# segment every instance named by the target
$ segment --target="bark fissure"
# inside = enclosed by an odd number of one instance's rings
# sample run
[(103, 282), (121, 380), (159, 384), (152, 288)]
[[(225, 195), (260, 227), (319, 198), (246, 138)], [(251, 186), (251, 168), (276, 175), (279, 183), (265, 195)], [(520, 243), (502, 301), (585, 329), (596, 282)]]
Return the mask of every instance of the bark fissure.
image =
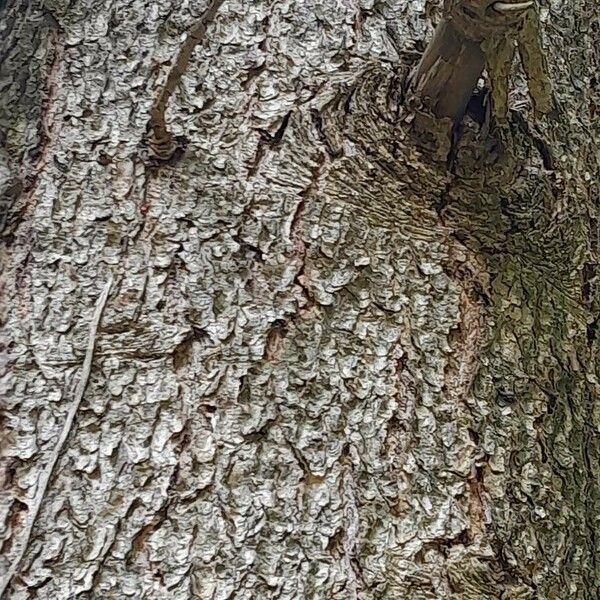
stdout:
[(280, 125), (274, 134), (272, 136), (267, 130), (261, 129), (257, 130), (260, 135), (255, 154), (248, 168), (248, 178), (250, 179), (256, 175), (260, 167), (262, 161), (268, 150), (276, 149), (282, 142), (285, 132), (287, 128), (292, 111), (289, 111), (283, 118)]

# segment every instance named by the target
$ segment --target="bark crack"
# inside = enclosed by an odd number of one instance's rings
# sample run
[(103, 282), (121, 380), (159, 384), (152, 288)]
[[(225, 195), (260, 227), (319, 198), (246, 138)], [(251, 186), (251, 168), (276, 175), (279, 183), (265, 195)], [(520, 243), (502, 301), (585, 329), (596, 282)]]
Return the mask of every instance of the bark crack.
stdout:
[(308, 246), (302, 235), (302, 220), (306, 210), (308, 202), (315, 196), (319, 188), (319, 183), (327, 164), (327, 158), (321, 153), (317, 164), (312, 171), (312, 177), (310, 183), (300, 194), (300, 200), (297, 205), (292, 220), (290, 227), (290, 236), (294, 243), (295, 250), (294, 254), (300, 260), (300, 266), (294, 278), (294, 283), (299, 286), (307, 303), (304, 308), (311, 308), (314, 304), (314, 299), (312, 293), (306, 283), (306, 263)]
[[(38, 138), (37, 142), (28, 153), (27, 158), (22, 162), (20, 173), (12, 178), (2, 200), (6, 207), (6, 215), (1, 215), (0, 222), (0, 230), (4, 234), (10, 231), (7, 226), (9, 222), (8, 211), (12, 213), (10, 223), (13, 227), (24, 221), (29, 221), (28, 216), (31, 206), (30, 202), (32, 191), (40, 174), (48, 162), (50, 144), (56, 137), (55, 133), (60, 120), (55, 118), (53, 106), (58, 94), (58, 75), (64, 50), (64, 43), (61, 37), (62, 31), (57, 21), (52, 18), (48, 32), (48, 47), (50, 56), (46, 64), (47, 73), (45, 84), (45, 92), (41, 102), (39, 115)], [(21, 195), (20, 207), (11, 208), (18, 200)], [(4, 140), (0, 139), (0, 145), (4, 147)]]
[(254, 176), (257, 172), (268, 149), (274, 149), (281, 145), (286, 129), (287, 129), (292, 111), (289, 111), (283, 118), (281, 123), (277, 130), (274, 134), (270, 134), (267, 130), (261, 129), (258, 130), (260, 136), (255, 155), (248, 169), (248, 179)]

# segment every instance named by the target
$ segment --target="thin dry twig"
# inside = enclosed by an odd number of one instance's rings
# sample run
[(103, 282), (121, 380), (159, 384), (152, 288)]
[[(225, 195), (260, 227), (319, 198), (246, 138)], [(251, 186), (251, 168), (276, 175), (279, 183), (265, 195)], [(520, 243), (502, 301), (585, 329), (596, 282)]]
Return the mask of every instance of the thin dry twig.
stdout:
[(111, 273), (103, 290), (96, 303), (95, 309), (90, 326), (90, 330), (86, 352), (80, 376), (72, 403), (69, 410), (55, 447), (41, 476), (36, 496), (33, 501), (29, 517), (26, 524), (19, 550), (0, 585), (0, 597), (2, 597), (16, 573), (28, 547), (34, 525), (38, 515), (54, 470), (66, 441), (70, 434), (89, 379), (98, 329), (104, 308), (114, 279)]
[(150, 145), (157, 157), (166, 160), (172, 156), (176, 148), (176, 143), (166, 125), (165, 114), (168, 102), (175, 90), (187, 68), (193, 52), (198, 43), (204, 39), (209, 25), (214, 19), (224, 0), (212, 0), (208, 7), (199, 20), (190, 30), (184, 43), (168, 75), (166, 83), (157, 98), (151, 110), (150, 117), (150, 127), (152, 134), (150, 141)]

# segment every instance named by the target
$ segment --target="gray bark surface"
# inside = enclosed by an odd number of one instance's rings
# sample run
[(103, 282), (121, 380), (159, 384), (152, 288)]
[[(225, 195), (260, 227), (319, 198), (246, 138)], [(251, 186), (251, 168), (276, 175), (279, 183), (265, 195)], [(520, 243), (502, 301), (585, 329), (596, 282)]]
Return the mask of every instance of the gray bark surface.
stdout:
[[(428, 0), (225, 0), (207, 26), (165, 111), (168, 127), (183, 147), (169, 162), (156, 161), (146, 143), (150, 113), (188, 32), (210, 7), (207, 1), (103, 0), (0, 1), (0, 192), (2, 196), (2, 386), (0, 574), (16, 568), (3, 596), (12, 600), (94, 598), (511, 600), (594, 599), (600, 597), (600, 399), (598, 386), (599, 128), (598, 121), (599, 11), (595, 0), (544, 5), (544, 41), (559, 114), (535, 123), (522, 73), (514, 71), (508, 131), (486, 133), (467, 121), (452, 172), (409, 137), (402, 90), (440, 16), (440, 5)], [(97, 330), (92, 323), (110, 278), (114, 278)], [(58, 443), (72, 408), (77, 411), (64, 445)], [(85, 384), (84, 358), (92, 345), (91, 371)], [(45, 493), (40, 493), (54, 455), (58, 456)]]

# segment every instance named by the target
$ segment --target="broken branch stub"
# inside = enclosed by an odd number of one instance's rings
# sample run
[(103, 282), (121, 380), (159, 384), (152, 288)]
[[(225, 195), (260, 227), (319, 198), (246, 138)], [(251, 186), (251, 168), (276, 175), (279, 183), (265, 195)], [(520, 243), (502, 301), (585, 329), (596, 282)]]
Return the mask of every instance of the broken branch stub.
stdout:
[(452, 20), (445, 20), (440, 23), (419, 64), (411, 82), (411, 92), (420, 99), (422, 107), (428, 109), (436, 118), (449, 119), (454, 125), (461, 120), (473, 90), (485, 66), (485, 56), (479, 43), (465, 36)]
[(437, 149), (440, 159), (445, 159), (449, 152), (451, 144), (452, 132), (461, 121), (470, 98), (485, 65), (485, 56), (479, 43), (466, 37), (451, 20), (445, 20), (440, 23), (419, 64), (411, 79), (409, 101), (415, 115), (413, 126), (417, 134), (427, 145)]
[(532, 102), (536, 114), (550, 112), (552, 105), (551, 87), (546, 72), (539, 32), (539, 24), (533, 0), (513, 2), (482, 0), (446, 0), (444, 6), (445, 14), (410, 80), (409, 101), (415, 114), (414, 127), (420, 138), (434, 138), (436, 147), (443, 156), (450, 146), (453, 133), (463, 118), (470, 98), (484, 69), (488, 71), (493, 113), (498, 121), (505, 122), (508, 111), (508, 93), (510, 72), (517, 44), (528, 80)]

